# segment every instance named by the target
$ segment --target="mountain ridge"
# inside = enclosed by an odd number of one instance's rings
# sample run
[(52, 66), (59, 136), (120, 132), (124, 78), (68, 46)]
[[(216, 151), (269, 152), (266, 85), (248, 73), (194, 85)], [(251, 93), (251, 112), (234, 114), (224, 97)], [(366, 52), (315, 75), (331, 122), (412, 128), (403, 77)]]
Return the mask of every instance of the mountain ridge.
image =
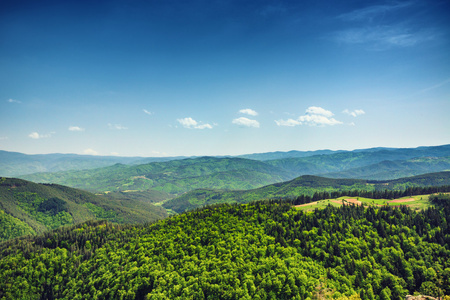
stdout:
[(296, 197), (303, 195), (313, 196), (313, 193), (322, 192), (362, 190), (368, 191), (385, 190), (403, 190), (408, 187), (443, 186), (450, 185), (450, 171), (448, 172), (442, 172), (423, 174), (415, 176), (391, 180), (380, 181), (359, 179), (333, 178), (329, 178), (313, 175), (303, 175), (294, 179), (285, 182), (277, 183), (250, 190), (232, 191), (224, 191), (208, 189), (200, 189), (189, 192), (169, 200), (162, 205), (167, 209), (171, 209), (179, 213), (207, 205), (219, 203), (246, 203), (257, 200)]

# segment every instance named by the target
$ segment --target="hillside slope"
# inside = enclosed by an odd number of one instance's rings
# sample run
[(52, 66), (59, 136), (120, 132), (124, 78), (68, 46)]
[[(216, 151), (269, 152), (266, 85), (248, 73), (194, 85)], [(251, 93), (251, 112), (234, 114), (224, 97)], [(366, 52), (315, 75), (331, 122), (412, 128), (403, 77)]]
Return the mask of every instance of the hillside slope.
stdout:
[(251, 190), (239, 191), (225, 191), (206, 189), (200, 189), (189, 192), (168, 201), (163, 204), (165, 208), (174, 210), (179, 213), (206, 205), (218, 203), (247, 203), (251, 201), (257, 200), (279, 198), (296, 197), (303, 195), (313, 196), (315, 192), (324, 192), (362, 190), (368, 191), (383, 190), (403, 190), (408, 187), (443, 186), (450, 185), (450, 172), (439, 172), (386, 181), (374, 181), (358, 179), (342, 179), (326, 178), (317, 176), (305, 175), (286, 182), (278, 183)]
[(71, 225), (93, 219), (106, 219), (114, 222), (125, 223), (137, 223), (149, 222), (166, 217), (167, 213), (163, 209), (144, 202), (118, 198), (114, 199), (108, 199), (80, 190), (54, 184), (50, 185), (38, 184), (19, 179), (9, 178), (0, 178), (0, 240), (3, 240), (26, 234), (35, 234), (66, 225)]
[(450, 207), (446, 206), (417, 212), (406, 208), (381, 207), (377, 209), (343, 205), (339, 208), (329, 206), (322, 210), (306, 213), (281, 202), (256, 202), (248, 205), (219, 205), (179, 215), (145, 226), (116, 226), (103, 222), (92, 222), (47, 233), (35, 238), (23, 238), (0, 244), (0, 298), (5, 299), (269, 299), (350, 299), (403, 300), (407, 294), (424, 294), (436, 297), (450, 294), (450, 225)]
[(99, 192), (110, 191), (139, 190), (153, 189), (174, 194), (182, 193), (198, 188), (233, 189), (248, 189), (286, 180), (292, 178), (292, 173), (262, 162), (238, 158), (229, 158), (199, 157), (201, 158), (177, 160), (166, 162), (158, 162), (134, 166), (118, 164), (109, 167), (91, 170), (51, 173), (43, 173), (21, 176), (21, 178), (35, 182), (56, 183), (91, 191)]

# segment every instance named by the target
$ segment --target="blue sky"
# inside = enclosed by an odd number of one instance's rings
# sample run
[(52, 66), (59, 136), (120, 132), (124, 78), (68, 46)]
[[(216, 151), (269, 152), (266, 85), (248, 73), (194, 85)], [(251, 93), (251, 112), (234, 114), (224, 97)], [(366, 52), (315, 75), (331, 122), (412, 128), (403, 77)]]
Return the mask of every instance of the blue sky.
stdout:
[(274, 151), (365, 148), (381, 146), (392, 147), (450, 144), (450, 3), (446, 1), (244, 1), (221, 0), (211, 1), (21, 1), (5, 0), (0, 2), (0, 150), (28, 153), (67, 153), (133, 156), (226, 155)]

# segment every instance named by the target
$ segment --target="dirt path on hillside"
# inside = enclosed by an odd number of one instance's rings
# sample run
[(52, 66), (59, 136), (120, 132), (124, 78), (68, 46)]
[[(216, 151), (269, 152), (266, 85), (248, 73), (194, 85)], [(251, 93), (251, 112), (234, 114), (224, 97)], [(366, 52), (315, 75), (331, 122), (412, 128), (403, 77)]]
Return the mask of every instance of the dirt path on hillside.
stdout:
[(301, 207), (313, 205), (315, 205), (319, 202), (315, 201), (317, 202), (313, 202), (300, 205), (296, 205), (293, 207)]
[(408, 198), (410, 199), (397, 199), (388, 201), (388, 203), (396, 203), (409, 202), (416, 201), (416, 199), (412, 198)]

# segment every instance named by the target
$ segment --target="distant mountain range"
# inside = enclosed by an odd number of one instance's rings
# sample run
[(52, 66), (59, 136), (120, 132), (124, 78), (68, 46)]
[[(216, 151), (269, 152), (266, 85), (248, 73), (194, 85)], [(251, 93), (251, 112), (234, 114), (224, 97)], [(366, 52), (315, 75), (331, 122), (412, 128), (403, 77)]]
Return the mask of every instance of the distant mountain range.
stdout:
[(142, 164), (152, 162), (158, 162), (186, 158), (184, 157), (131, 157), (109, 156), (78, 155), (76, 154), (45, 154), (31, 155), (15, 152), (11, 152), (0, 150), (0, 176), (13, 177), (40, 172), (55, 172), (71, 170), (77, 170), (90, 169), (104, 167), (113, 165), (117, 163), (126, 164)]
[[(319, 175), (327, 177), (348, 178), (376, 179), (381, 180), (392, 179), (410, 175), (415, 175), (439, 171), (449, 170), (448, 159), (443, 159), (439, 165), (432, 159), (424, 160), (419, 163), (412, 161), (402, 163), (399, 161), (406, 161), (421, 158), (446, 158), (450, 157), (450, 145), (445, 145), (441, 146), (398, 149), (377, 148), (371, 149), (340, 152), (325, 155), (317, 155), (299, 158), (288, 158), (264, 161), (274, 166), (282, 168), (291, 172), (297, 176), (306, 175)], [(379, 163), (386, 161), (397, 161), (397, 169), (392, 165), (387, 174), (385, 165)], [(412, 168), (415, 172), (407, 173), (401, 173), (406, 168)], [(349, 173), (339, 173), (353, 169), (355, 176), (350, 176)], [(366, 171), (357, 169), (364, 167), (371, 166)], [(398, 172), (397, 176), (392, 175)], [(329, 172), (333, 175), (328, 176)], [(411, 167), (415, 164), (415, 167)]]
[[(261, 158), (268, 157), (285, 157), (280, 159), (262, 160), (234, 157), (203, 157), (179, 159), (174, 159), (167, 161), (136, 164), (143, 159), (135, 160), (128, 158), (128, 164), (119, 163), (105, 167), (92, 169), (64, 171), (51, 173), (35, 173), (17, 177), (35, 182), (46, 183), (55, 183), (95, 192), (118, 191), (145, 191), (150, 189), (173, 195), (178, 195), (196, 189), (210, 189), (243, 190), (253, 189), (274, 183), (290, 180), (303, 175), (317, 175), (334, 178), (352, 178), (378, 180), (386, 180), (434, 172), (450, 170), (450, 145), (439, 146), (402, 149), (376, 148), (351, 151), (337, 151), (323, 150), (315, 152), (302, 152), (296, 151), (261, 154), (254, 154), (253, 157)], [(107, 163), (101, 160), (94, 163)], [(286, 157), (287, 156), (304, 156), (302, 157)], [(313, 153), (323, 153), (317, 156)], [(168, 194), (166, 199), (171, 198)]]

